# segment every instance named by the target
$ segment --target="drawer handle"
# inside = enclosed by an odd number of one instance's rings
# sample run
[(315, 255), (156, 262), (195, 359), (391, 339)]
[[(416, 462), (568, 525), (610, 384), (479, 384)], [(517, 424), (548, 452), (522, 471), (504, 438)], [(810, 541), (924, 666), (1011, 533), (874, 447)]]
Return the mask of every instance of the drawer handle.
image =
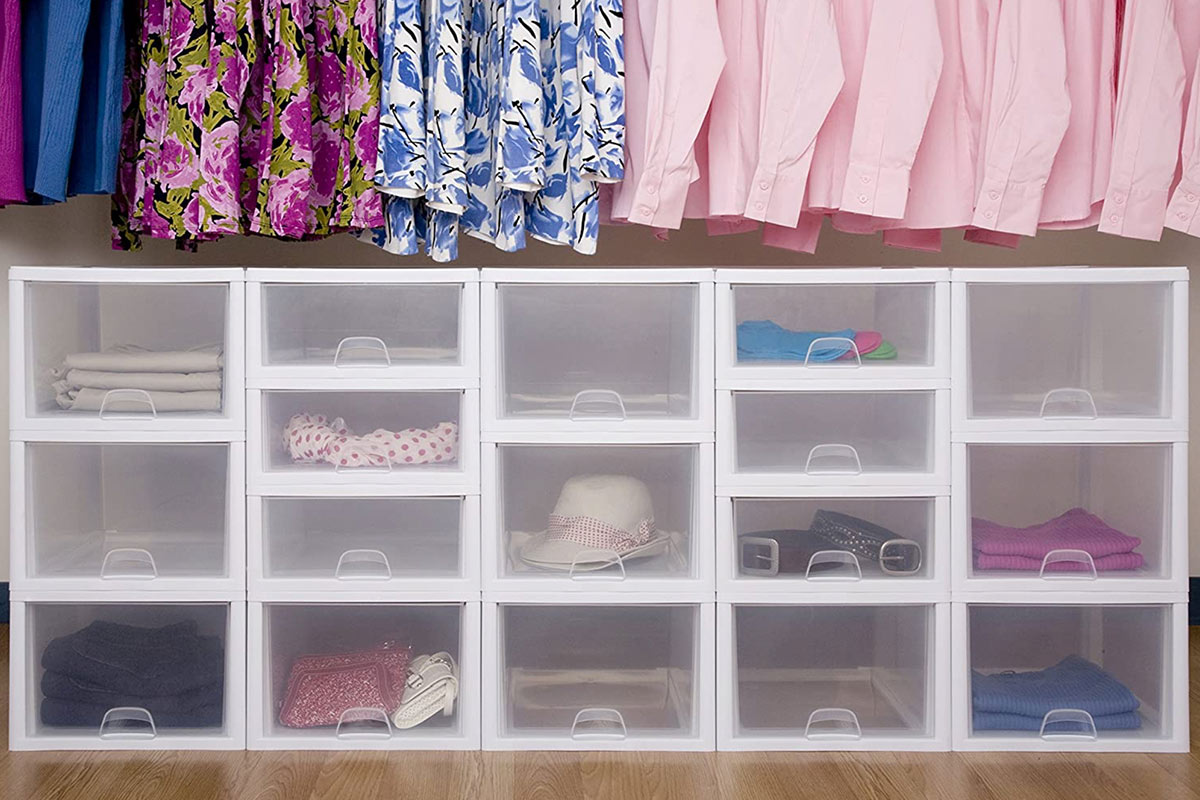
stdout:
[[(1048, 552), (1043, 559), (1038, 578), (1049, 580), (1096, 580), (1097, 572), (1092, 555), (1085, 550), (1075, 549), (1056, 549)], [(1069, 572), (1047, 571), (1048, 565), (1063, 562), (1081, 563), (1087, 566), (1087, 571)]]
[[(1096, 741), (1097, 737), (1097, 732), (1092, 714), (1083, 709), (1054, 709), (1045, 714), (1039, 730), (1039, 737), (1044, 740), (1051, 741), (1057, 740)], [(1073, 730), (1052, 731), (1047, 728), (1056, 725), (1078, 726)]]
[[(814, 446), (808, 455), (805, 466), (805, 473), (810, 475), (823, 474), (841, 474), (858, 475), (862, 473), (862, 464), (856, 449), (852, 445), (832, 443)], [(817, 462), (824, 460), (835, 461), (839, 459), (846, 461), (846, 467), (838, 468), (835, 464), (829, 467), (821, 467)]]
[[(374, 368), (386, 368), (392, 366), (390, 355), (387, 345), (381, 338), (370, 336), (350, 336), (340, 340), (336, 349), (333, 362), (336, 368), (355, 368), (359, 367)], [(352, 351), (359, 351), (378, 352), (380, 360), (365, 359), (348, 363), (342, 363), (343, 355)]]
[[(862, 358), (855, 342), (852, 338), (844, 337), (820, 337), (812, 341), (807, 349), (804, 366), (809, 367), (856, 368), (862, 366)], [(819, 349), (818, 345), (835, 344), (842, 345), (849, 345), (854, 355), (854, 361), (843, 361), (840, 357), (830, 360), (810, 362), (814, 352)]]
[[(1054, 389), (1046, 393), (1041, 404), (1040, 413), (1040, 418), (1069, 418), (1096, 419), (1098, 415), (1096, 404), (1090, 391), (1080, 388), (1065, 387)], [(1076, 405), (1080, 410), (1075, 413), (1054, 412), (1054, 405), (1063, 406)], [(1050, 407), (1050, 413), (1046, 412)]]
[(373, 549), (352, 549), (343, 552), (339, 558), (335, 571), (335, 577), (339, 580), (388, 580), (392, 578), (389, 560), (384, 552)]
[(98, 414), (100, 419), (115, 418), (125, 415), (140, 415), (139, 412), (129, 411), (113, 411), (108, 408), (110, 402), (124, 402), (145, 405), (151, 418), (157, 418), (157, 413), (155, 405), (148, 391), (139, 389), (113, 389), (106, 392), (101, 402)]
[(153, 579), (158, 577), (155, 560), (149, 551), (141, 548), (113, 548), (106, 553), (100, 569), (100, 578), (105, 579)]
[[(572, 561), (569, 576), (572, 580), (581, 581), (622, 581), (626, 579), (626, 572), (622, 556), (614, 550), (600, 549), (588, 549), (578, 553)], [(599, 574), (593, 571), (576, 573), (576, 569), (582, 563), (588, 564), (595, 563), (599, 555), (606, 562), (604, 570), (614, 565), (619, 568), (619, 574)]]
[(574, 397), (569, 414), (569, 419), (574, 420), (591, 418), (614, 419), (622, 421), (626, 420), (626, 410), (620, 394), (616, 391), (604, 389), (579, 391)]
[[(355, 707), (344, 710), (339, 717), (335, 733), (336, 738), (340, 740), (365, 739), (388, 739), (392, 737), (392, 731), (391, 722), (386, 712), (382, 709), (374, 707)], [(355, 725), (360, 727), (345, 727)]]
[(627, 739), (627, 727), (620, 712), (615, 709), (607, 708), (586, 708), (580, 710), (575, 716), (571, 729), (571, 737), (576, 740), (601, 740), (619, 741)]
[(819, 708), (810, 713), (805, 729), (805, 738), (809, 740), (858, 740), (862, 738), (861, 728), (856, 715), (852, 710), (845, 708)]
[(150, 740), (156, 738), (157, 732), (152, 714), (146, 708), (128, 706), (111, 708), (104, 713), (98, 731), (99, 739), (109, 739)]
[[(847, 581), (854, 582), (863, 580), (859, 558), (852, 552), (840, 550), (823, 550), (815, 553), (810, 557), (805, 576), (808, 581)], [(844, 574), (839, 570), (834, 574), (812, 574), (813, 567), (819, 564), (840, 564), (852, 567), (854, 575)]]

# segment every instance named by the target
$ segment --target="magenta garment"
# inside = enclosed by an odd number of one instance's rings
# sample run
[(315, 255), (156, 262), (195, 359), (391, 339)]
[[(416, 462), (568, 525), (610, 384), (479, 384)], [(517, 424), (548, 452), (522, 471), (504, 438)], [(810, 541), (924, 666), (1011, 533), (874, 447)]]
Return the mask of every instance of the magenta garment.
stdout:
[[(1114, 529), (1097, 516), (1081, 508), (1074, 508), (1047, 522), (1023, 528), (1008, 527), (985, 519), (972, 518), (972, 545), (975, 557), (975, 566), (980, 569), (998, 569), (1039, 570), (1047, 553), (1057, 550), (1081, 550), (1091, 554), (1097, 570), (1137, 569), (1144, 563), (1143, 557), (1133, 549), (1141, 544), (1141, 539)], [(1046, 566), (1049, 571), (1073, 571), (1086, 569), (1085, 565), (1071, 562), (1056, 562)]]
[(23, 202), (26, 200), (23, 161), (21, 67), (21, 33), (20, 0), (0, 0), (0, 205), (12, 202)]
[[(858, 352), (858, 356), (864, 356), (875, 351), (882, 345), (883, 337), (881, 333), (874, 331), (857, 331), (854, 337), (855, 348)], [(854, 360), (855, 356), (854, 350), (850, 350), (840, 358), (843, 360)]]

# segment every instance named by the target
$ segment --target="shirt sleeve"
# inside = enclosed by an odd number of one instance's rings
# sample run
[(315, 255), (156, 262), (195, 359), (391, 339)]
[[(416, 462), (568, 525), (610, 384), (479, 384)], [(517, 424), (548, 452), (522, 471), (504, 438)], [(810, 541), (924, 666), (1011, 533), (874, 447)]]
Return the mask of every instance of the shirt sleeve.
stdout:
[(1161, 237), (1170, 188), (1178, 163), (1183, 110), (1182, 105), (1186, 72), (1179, 38), (1175, 25), (1173, 0), (1140, 0), (1127, 5), (1120, 67), (1112, 166), (1098, 229), (1102, 232), (1155, 241)]
[(768, 0), (765, 17), (760, 116), (759, 159), (750, 185), (744, 216), (748, 219), (764, 221), (787, 228), (796, 226), (802, 209), (817, 136), (844, 83), (844, 72), (834, 13), (831, 0)]
[(911, 169), (924, 133), (943, 66), (943, 52), (934, 0), (894, 0), (874, 5), (869, 30), (864, 70), (849, 153), (849, 163), (840, 208), (845, 211), (887, 219), (903, 219), (906, 207)]
[(681, 225), (688, 187), (696, 175), (693, 146), (707, 112), (725, 60), (714, 0), (658, 0), (652, 26), (646, 129), (646, 157), (633, 198), (630, 222), (674, 229)]
[(1036, 234), (1046, 182), (1069, 123), (1071, 105), (1067, 84), (1067, 61), (1062, 0), (1008, 0), (1000, 4), (987, 128), (984, 132), (983, 177), (972, 222), (977, 228), (1023, 235)]
[(1167, 210), (1165, 224), (1167, 228), (1200, 237), (1200, 57), (1194, 68), (1191, 94), (1187, 109), (1187, 119), (1182, 146), (1183, 171), (1181, 181), (1174, 192)]

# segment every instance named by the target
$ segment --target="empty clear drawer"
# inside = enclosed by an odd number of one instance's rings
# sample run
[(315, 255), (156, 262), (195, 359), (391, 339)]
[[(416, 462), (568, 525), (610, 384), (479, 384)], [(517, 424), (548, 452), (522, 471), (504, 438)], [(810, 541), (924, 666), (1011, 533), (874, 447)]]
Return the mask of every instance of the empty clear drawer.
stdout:
[(410, 277), (411, 271), (301, 270), (303, 280), (289, 282), (295, 271), (252, 270), (249, 297), (258, 301), (261, 315), (256, 329), (251, 325), (251, 373), (267, 376), (373, 377), (450, 376), (464, 369), (476, 369), (478, 311), (477, 272), (449, 269), (444, 277), (420, 274)]
[(889, 591), (929, 591), (930, 583), (945, 573), (945, 567), (939, 568), (941, 550), (947, 550), (949, 511), (948, 497), (808, 497), (798, 498), (742, 497), (719, 500), (731, 515), (720, 522), (729, 526), (721, 541), (722, 581), (753, 590), (788, 592), (802, 591), (825, 592), (868, 591), (884, 588)]
[(394, 748), (419, 745), (429, 748), (477, 746), (478, 612), (477, 604), (322, 604), (256, 603), (251, 606), (250, 716), (249, 734), (252, 747), (282, 749)]
[(955, 712), (966, 735), (962, 744), (972, 749), (1148, 749), (1187, 749), (1186, 663), (1185, 605), (1141, 603), (1132, 605), (956, 605), (956, 631), (962, 655), (955, 677), (956, 686), (962, 681)]
[(962, 541), (971, 541), (971, 548), (962, 550), (962, 573), (974, 588), (1058, 590), (1160, 589), (1186, 591), (1186, 576), (1176, 566), (1187, 545), (1186, 525), (1180, 515), (1186, 504), (1186, 457), (1183, 446), (1167, 444), (958, 444), (965, 469), (964, 493), (957, 522)]
[(250, 498), (250, 528), (260, 557), (251, 561), (251, 578), (267, 586), (307, 591), (369, 590), (398, 590), (448, 586), (468, 582), (477, 566), (470, 549), (477, 542), (478, 499), (474, 497), (288, 497)]
[(948, 377), (948, 323), (948, 271), (941, 270), (896, 271), (872, 270), (846, 270), (787, 273), (785, 282), (773, 282), (770, 275), (762, 275), (763, 282), (746, 282), (735, 269), (717, 275), (731, 283), (718, 285), (731, 294), (722, 325), (725, 335), (719, 346), (719, 358), (725, 377), (735, 380), (765, 380), (791, 377), (818, 378)]
[(18, 552), (15, 581), (45, 588), (72, 589), (181, 589), (199, 582), (229, 584), (229, 588), (242, 588), (243, 448), (241, 443), (181, 443), (175, 444), (30, 442), (13, 444), (14, 469), (21, 492), (14, 499), (25, 530), (16, 532)]
[[(494, 383), (483, 381), (496, 396), (485, 407), (486, 426), (503, 430), (610, 426), (629, 430), (666, 425), (678, 428), (705, 428), (710, 407), (705, 394), (712, 381), (711, 283), (637, 284), (635, 275), (628, 283), (498, 283), (493, 291), (497, 326), (490, 356), (497, 365)], [(702, 309), (707, 311), (706, 323), (701, 321)]]
[(962, 389), (962, 419), (981, 426), (1036, 424), (1038, 428), (1087, 427), (1187, 427), (1172, 420), (1186, 420), (1186, 270), (1127, 270), (1123, 280), (1107, 279), (1105, 270), (1047, 270), (1044, 279), (1025, 279), (1014, 269), (1006, 282), (973, 282), (971, 270), (959, 270), (964, 286), (957, 287), (964, 312), (963, 345), (969, 382)]
[(13, 686), (12, 745), (14, 749), (233, 749), (243, 747), (244, 695), (244, 605), (223, 603), (176, 603), (50, 602), (13, 602)]
[(557, 581), (564, 590), (596, 588), (597, 581), (613, 587), (647, 590), (647, 584), (662, 581), (668, 590), (682, 581), (701, 579), (701, 555), (711, 547), (712, 445), (580, 445), (502, 444), (485, 446), (494, 466), (488, 480), (494, 479), (499, 508), (488, 516), (485, 552), (488, 573), (497, 588), (545, 588), (548, 582)]
[(32, 270), (39, 280), (12, 280), (15, 315), (10, 324), (24, 364), (14, 365), (12, 424), (15, 429), (43, 429), (50, 426), (78, 429), (237, 429), (242, 420), (244, 296), (240, 270), (195, 270), (191, 279), (180, 278), (178, 270), (96, 270), (97, 281), (85, 277), (91, 270), (45, 270)]
[(712, 657), (700, 646), (706, 608), (692, 605), (501, 605), (494, 609), (498, 649), (495, 668), (499, 670), (494, 695), (485, 699), (498, 716), (492, 744), (507, 749), (601, 749), (627, 747), (677, 749), (699, 746), (708, 726), (706, 702), (702, 663)]
[(935, 730), (938, 676), (937, 625), (946, 625), (948, 608), (929, 605), (855, 605), (849, 606), (737, 605), (724, 607), (724, 622), (732, 625), (732, 652), (722, 656), (732, 667), (732, 723), (726, 733), (735, 746), (740, 738), (770, 749), (835, 749), (872, 742), (894, 742), (897, 748), (913, 747), (947, 732)]
[(734, 446), (731, 483), (824, 483), (848, 481), (894, 484), (934, 483), (948, 467), (948, 454), (938, 444), (948, 441), (943, 412), (946, 390), (926, 391), (783, 392), (733, 391), (731, 405)]
[(287, 484), (330, 485), (353, 483), (428, 485), (463, 484), (477, 463), (475, 426), (472, 413), (477, 407), (476, 390), (346, 391), (250, 390), (252, 419), (260, 424), (258, 432), (251, 430), (251, 476), (272, 485)]

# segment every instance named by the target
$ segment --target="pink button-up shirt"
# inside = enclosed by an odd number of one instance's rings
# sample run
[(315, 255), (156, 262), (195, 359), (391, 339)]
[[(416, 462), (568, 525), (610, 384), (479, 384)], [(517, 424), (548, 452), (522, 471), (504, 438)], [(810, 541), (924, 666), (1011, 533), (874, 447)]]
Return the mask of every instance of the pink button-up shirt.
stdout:
[(1190, 90), (1186, 95), (1185, 124), (1182, 147), (1182, 170), (1178, 184), (1172, 194), (1165, 217), (1166, 227), (1200, 237), (1200, 3), (1195, 0), (1175, 0), (1175, 19), (1186, 70), (1191, 83)]

